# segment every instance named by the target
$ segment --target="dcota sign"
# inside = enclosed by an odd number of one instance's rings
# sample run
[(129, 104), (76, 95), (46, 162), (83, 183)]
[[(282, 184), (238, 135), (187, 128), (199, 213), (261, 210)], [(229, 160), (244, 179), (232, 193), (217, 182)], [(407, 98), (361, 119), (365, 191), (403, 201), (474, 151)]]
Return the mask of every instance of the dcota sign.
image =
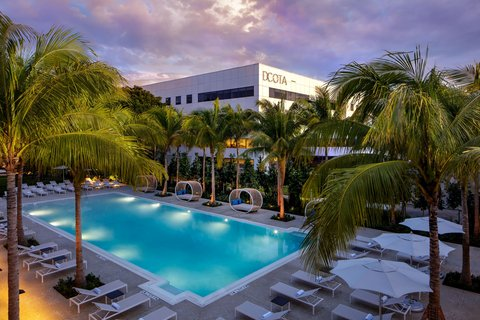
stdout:
[(277, 74), (275, 74), (271, 72), (263, 71), (262, 76), (264, 81), (266, 81), (276, 83), (283, 84), (287, 85), (287, 81), (285, 76)]

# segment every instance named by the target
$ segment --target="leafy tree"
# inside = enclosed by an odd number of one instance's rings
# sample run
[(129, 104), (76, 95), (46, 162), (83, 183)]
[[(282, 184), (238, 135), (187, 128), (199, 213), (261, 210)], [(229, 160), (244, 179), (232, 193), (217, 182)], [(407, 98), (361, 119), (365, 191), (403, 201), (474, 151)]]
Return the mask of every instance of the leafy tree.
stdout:
[(304, 127), (304, 122), (297, 108), (286, 109), (283, 100), (274, 104), (269, 101), (264, 99), (257, 103), (262, 111), (255, 116), (255, 129), (251, 134), (253, 147), (246, 152), (251, 153), (262, 152), (267, 154), (261, 165), (268, 163), (274, 163), (277, 174), (277, 203), (279, 207), (279, 216), (282, 220), (285, 215), (283, 189), (286, 173), (286, 167), (288, 160), (295, 156), (299, 157), (307, 150), (301, 148), (301, 134)]
[(129, 87), (127, 86), (122, 89), (124, 93), (128, 98), (122, 102), (122, 106), (127, 107), (135, 113), (140, 114), (146, 112), (154, 107), (160, 107), (165, 105), (162, 101), (161, 97), (156, 97), (150, 92), (146, 90), (141, 87), (137, 86)]
[(458, 183), (449, 183), (447, 189), (447, 204), (448, 208), (453, 209), (457, 209), (461, 204), (461, 191)]
[[(429, 71), (427, 61), (418, 47), (414, 53), (389, 53), (369, 64), (350, 63), (336, 72), (331, 82), (342, 101), (353, 101), (358, 105), (353, 118), (362, 122), (364, 126), (351, 124), (336, 131), (339, 138), (347, 137), (361, 142), (361, 149), (370, 151), (350, 154), (328, 161), (319, 167), (312, 175), (304, 194), (308, 195), (309, 191), (324, 199), (316, 208), (317, 214), (306, 220), (313, 225), (304, 243), (304, 260), (310, 268), (329, 262), (338, 248), (345, 249), (359, 225), (370, 225), (379, 219), (378, 211), (367, 210), (367, 206), (405, 199), (409, 194), (408, 185), (415, 184), (427, 201), (428, 205), (430, 230), (430, 285), (429, 304), (422, 317), (430, 319), (444, 319), (440, 303), (440, 268), (437, 215), (441, 181), (449, 175), (453, 161), (479, 133), (480, 104), (473, 100), (466, 100), (461, 103), (448, 103), (448, 96), (457, 94), (455, 89), (447, 88), (441, 73), (434, 68)], [(366, 124), (369, 130), (364, 135), (352, 134), (358, 127), (360, 133)], [(339, 130), (349, 134), (338, 135)]]

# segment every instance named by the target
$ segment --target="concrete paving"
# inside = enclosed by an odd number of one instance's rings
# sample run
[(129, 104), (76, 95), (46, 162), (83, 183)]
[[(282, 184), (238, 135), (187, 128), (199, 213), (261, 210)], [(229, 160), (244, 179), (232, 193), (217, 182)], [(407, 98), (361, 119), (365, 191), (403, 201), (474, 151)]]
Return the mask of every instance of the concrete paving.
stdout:
[[(270, 309), (270, 287), (279, 281), (289, 283), (291, 274), (302, 267), (301, 259), (296, 259), (249, 283), (246, 288), (234, 294), (226, 296), (204, 307), (199, 307), (187, 301), (172, 306), (159, 299), (153, 300), (151, 309), (145, 305), (123, 314), (119, 319), (136, 319), (162, 306), (167, 306), (178, 313), (178, 319), (202, 319), (207, 320), (226, 319), (234, 319), (234, 308), (247, 300)], [(35, 279), (35, 271), (39, 269), (34, 267), (31, 271), (21, 268), (20, 273), (20, 285), (27, 293), (20, 295), (21, 307), (21, 318), (26, 320), (87, 319), (89, 313), (96, 310), (92, 304), (83, 305), (79, 315), (74, 306), (69, 307), (68, 301), (52, 288), (60, 278), (72, 274), (67, 272), (57, 276), (47, 277), (45, 283), (41, 284), (40, 279)], [(200, 204), (205, 201), (191, 202), (179, 201), (174, 196), (163, 198), (155, 197), (151, 194), (136, 193), (125, 187), (119, 191), (138, 196), (153, 198), (157, 200), (238, 218), (285, 228), (300, 228), (303, 222), (302, 217), (287, 223), (274, 221), (269, 218), (274, 212), (262, 210), (255, 214), (236, 213), (226, 204), (216, 208), (208, 208)], [(442, 285), (442, 305), (447, 319), (477, 320), (480, 313), (480, 295), (448, 287)], [(105, 283), (118, 278), (127, 283), (131, 294), (141, 291), (137, 286), (147, 280), (137, 274), (85, 248), (84, 255), (88, 263), (87, 271), (99, 275)], [(311, 308), (292, 302), (291, 311), (286, 318), (293, 320), (298, 319), (330, 319), (330, 311), (340, 303), (349, 305), (349, 295), (352, 291), (344, 282), (332, 299), (330, 292), (320, 291), (319, 295), (325, 299), (317, 308), (315, 316), (312, 316)], [(26, 219), (25, 225), (37, 232), (36, 238), (41, 242), (54, 241), (58, 243), (60, 248), (65, 248), (74, 252), (74, 243), (47, 228)], [(0, 247), (0, 266), (3, 270), (0, 274), (0, 319), (7, 319), (7, 285), (6, 250)], [(451, 253), (443, 267), (447, 271), (461, 269), (461, 249), (458, 245), (450, 244), (458, 249)], [(473, 273), (480, 274), (480, 248), (471, 248)], [(72, 197), (72, 193), (65, 195), (50, 195), (46, 197), (24, 200), (31, 202), (49, 199)], [(366, 236), (376, 236), (382, 232), (378, 230), (361, 228), (358, 232)], [(375, 309), (355, 303), (355, 308), (368, 312), (375, 313)], [(290, 284), (302, 289), (311, 289), (307, 286), (296, 282)], [(422, 313), (412, 313), (411, 319), (420, 319)], [(421, 301), (427, 303), (428, 295), (424, 294)], [(383, 256), (394, 260), (393, 253)], [(393, 319), (403, 319), (398, 314)], [(95, 193), (112, 191), (92, 191)]]

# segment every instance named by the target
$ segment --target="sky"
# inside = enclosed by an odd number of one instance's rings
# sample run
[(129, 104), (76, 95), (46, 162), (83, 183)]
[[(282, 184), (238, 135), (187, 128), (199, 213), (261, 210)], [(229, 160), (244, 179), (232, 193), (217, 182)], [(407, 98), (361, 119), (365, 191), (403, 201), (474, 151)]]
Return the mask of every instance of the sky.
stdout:
[(119, 69), (130, 85), (140, 85), (162, 81), (260, 62), (269, 65), (322, 80), (327, 80), (330, 75), (344, 65), (353, 61), (366, 63), (380, 57), (388, 51), (413, 51), (417, 45), (429, 49), (430, 62), (441, 69), (461, 67), (480, 61), (480, 0), (237, 0), (50, 0), (0, 0), (0, 11), (7, 15), (15, 22), (29, 25), (41, 32), (46, 32), (53, 25), (63, 26), (81, 34), (91, 45), (100, 59)]

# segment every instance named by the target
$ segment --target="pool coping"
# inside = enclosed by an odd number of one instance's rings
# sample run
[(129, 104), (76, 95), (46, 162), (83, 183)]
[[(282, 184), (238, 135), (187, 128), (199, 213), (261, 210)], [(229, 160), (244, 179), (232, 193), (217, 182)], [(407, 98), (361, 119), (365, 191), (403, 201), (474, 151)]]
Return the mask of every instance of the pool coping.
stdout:
[[(300, 255), (300, 249), (255, 271), (205, 296), (201, 296), (191, 291), (186, 290), (176, 295), (159, 287), (163, 285), (170, 284), (168, 280), (134, 264), (84, 240), (82, 242), (83, 247), (95, 253), (101, 259), (105, 258), (130, 271), (146, 279), (144, 283), (137, 286), (172, 305), (179, 303), (185, 300), (189, 301), (198, 306), (203, 307), (229, 294), (232, 295), (245, 289), (249, 283), (299, 257)], [(134, 195), (119, 191), (112, 191), (112, 192), (97, 194), (87, 194), (86, 197), (95, 196), (99, 196), (112, 193), (144, 199), (179, 208), (183, 208), (204, 214), (217, 217), (227, 217), (218, 213), (204, 211), (200, 209), (187, 207), (139, 195)], [(39, 224), (55, 233), (65, 238), (75, 242), (75, 236), (36, 217), (27, 212), (23, 212), (24, 216), (34, 222)], [(242, 223), (246, 223), (274, 230), (281, 230), (288, 233), (296, 232), (305, 233), (302, 229), (293, 227), (285, 228), (273, 226), (254, 221), (247, 220), (236, 217), (228, 216), (228, 218)], [(74, 197), (66, 197), (58, 199), (52, 199), (30, 202), (27, 205), (35, 205), (38, 203), (45, 203), (63, 200), (74, 200)]]

